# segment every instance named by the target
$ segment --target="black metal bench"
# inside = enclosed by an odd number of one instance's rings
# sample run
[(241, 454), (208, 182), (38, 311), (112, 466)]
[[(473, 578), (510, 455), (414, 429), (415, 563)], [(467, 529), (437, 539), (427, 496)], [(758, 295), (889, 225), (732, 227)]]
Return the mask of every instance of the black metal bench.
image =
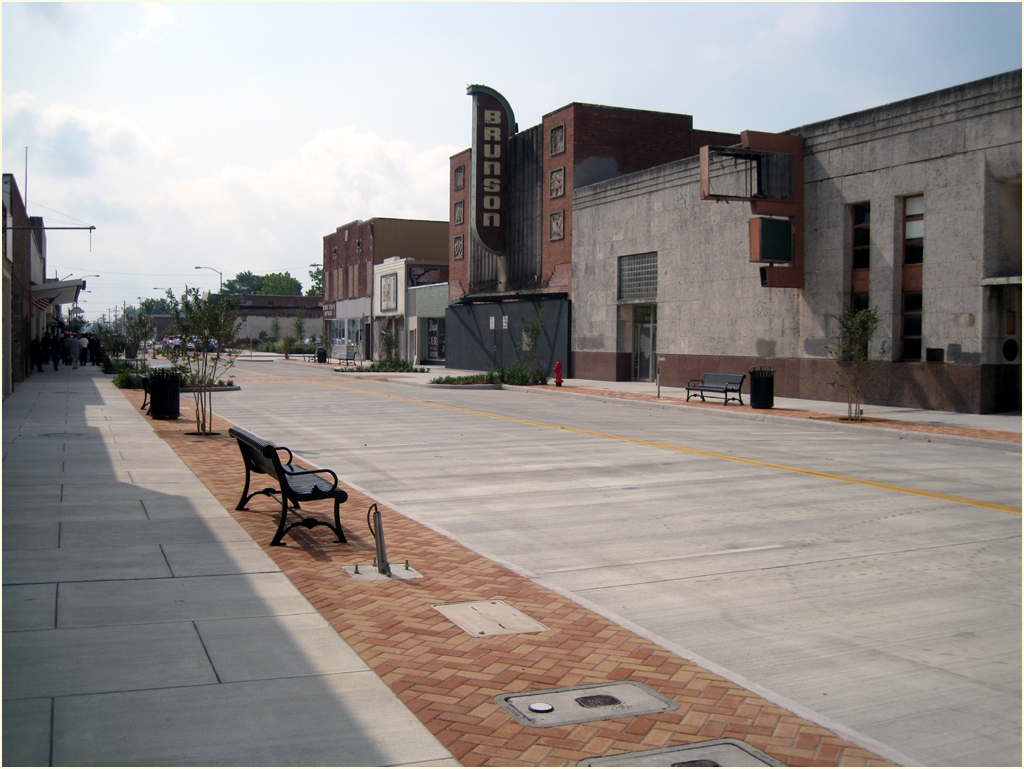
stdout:
[(736, 400), (743, 406), (741, 387), (745, 379), (746, 374), (708, 373), (704, 373), (700, 380), (690, 380), (686, 386), (688, 402), (693, 395), (700, 395), (701, 399), (705, 402), (705, 394), (713, 394), (723, 397), (725, 405), (731, 400)]
[(356, 358), (357, 350), (353, 349), (353, 350), (348, 351), (343, 355), (338, 357), (339, 365), (356, 365)]
[(146, 409), (151, 394), (150, 385), (150, 378), (144, 375), (139, 377), (144, 393), (144, 400), (141, 407), (142, 409)]
[[(338, 488), (338, 477), (333, 471), (326, 469), (307, 470), (292, 463), (293, 459), (291, 450), (268, 442), (248, 431), (232, 426), (228, 434), (237, 441), (246, 469), (245, 485), (236, 510), (245, 510), (249, 499), (261, 493), (280, 501), (282, 506), (277, 531), (270, 544), (274, 546), (281, 545), (284, 535), (294, 527), (301, 526), (310, 529), (316, 526), (327, 526), (336, 534), (338, 542), (347, 542), (341, 526), (339, 506), (348, 499), (347, 491)], [(315, 518), (302, 515), (299, 503), (332, 498), (334, 502), (334, 524)], [(249, 493), (251, 478), (254, 473), (268, 475), (278, 482), (280, 489), (267, 488)], [(288, 512), (299, 514), (300, 520), (288, 524)], [(287, 454), (286, 461), (282, 462), (281, 453)]]

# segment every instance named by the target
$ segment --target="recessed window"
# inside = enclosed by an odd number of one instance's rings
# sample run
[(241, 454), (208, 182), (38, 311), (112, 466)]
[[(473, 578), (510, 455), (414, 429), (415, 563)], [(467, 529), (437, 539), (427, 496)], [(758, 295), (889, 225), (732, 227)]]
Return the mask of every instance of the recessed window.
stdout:
[(657, 252), (651, 252), (619, 257), (618, 262), (618, 301), (623, 302), (657, 301)]
[(565, 124), (553, 127), (550, 131), (550, 154), (553, 156), (565, 152)]
[(924, 200), (922, 195), (904, 198), (904, 265), (923, 264), (924, 238)]
[(870, 265), (870, 203), (865, 203), (852, 206), (853, 218), (853, 269), (869, 269)]
[(923, 307), (923, 293), (918, 291), (912, 291), (903, 293), (902, 334), (902, 359), (906, 361), (920, 361), (922, 353)]

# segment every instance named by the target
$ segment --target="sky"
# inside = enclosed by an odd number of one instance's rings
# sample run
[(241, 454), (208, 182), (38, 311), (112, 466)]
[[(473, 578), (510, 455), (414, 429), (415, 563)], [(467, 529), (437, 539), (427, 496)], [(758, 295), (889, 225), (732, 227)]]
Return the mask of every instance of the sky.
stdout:
[(89, 277), (80, 304), (88, 321), (187, 285), (213, 290), (240, 272), (288, 272), (308, 289), (310, 265), (322, 262), (323, 237), (346, 223), (378, 217), (447, 220), (449, 157), (471, 145), (470, 84), (485, 84), (506, 96), (521, 130), (539, 124), (543, 115), (573, 102), (689, 114), (698, 130), (779, 132), (1018, 69), (1022, 58), (1022, 3), (287, 3), (2, 3), (2, 171), (13, 174), (33, 216), (42, 216), (48, 226), (94, 226), (96, 230), (48, 230), (47, 277)]

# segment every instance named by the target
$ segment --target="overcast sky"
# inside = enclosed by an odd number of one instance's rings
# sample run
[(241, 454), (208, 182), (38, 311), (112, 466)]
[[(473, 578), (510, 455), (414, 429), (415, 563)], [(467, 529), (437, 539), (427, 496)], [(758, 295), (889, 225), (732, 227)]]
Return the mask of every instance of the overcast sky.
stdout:
[(44, 217), (48, 225), (95, 225), (93, 232), (48, 231), (48, 277), (93, 275), (80, 302), (89, 321), (120, 305), (189, 285), (216, 290), (219, 270), (227, 280), (239, 272), (289, 272), (308, 288), (308, 265), (322, 259), (322, 238), (347, 222), (375, 217), (448, 219), (448, 157), (470, 145), (470, 83), (490, 86), (507, 97), (521, 130), (536, 125), (546, 113), (573, 102), (691, 114), (698, 129), (781, 131), (1021, 68), (1021, 3), (753, 3), (279, 3), (61, 3), (2, 4), (3, 172), (14, 174), (32, 215)]

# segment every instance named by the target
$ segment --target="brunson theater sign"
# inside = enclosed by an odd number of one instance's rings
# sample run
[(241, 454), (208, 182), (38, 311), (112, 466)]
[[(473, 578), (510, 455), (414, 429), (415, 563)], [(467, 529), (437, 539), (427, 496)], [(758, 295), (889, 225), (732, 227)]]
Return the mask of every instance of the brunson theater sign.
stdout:
[(513, 112), (505, 98), (491, 88), (480, 85), (469, 85), (466, 92), (473, 97), (473, 133), (471, 179), (471, 228), (475, 240), (487, 251), (500, 256), (506, 254), (507, 215), (508, 211), (508, 140), (516, 131)]

